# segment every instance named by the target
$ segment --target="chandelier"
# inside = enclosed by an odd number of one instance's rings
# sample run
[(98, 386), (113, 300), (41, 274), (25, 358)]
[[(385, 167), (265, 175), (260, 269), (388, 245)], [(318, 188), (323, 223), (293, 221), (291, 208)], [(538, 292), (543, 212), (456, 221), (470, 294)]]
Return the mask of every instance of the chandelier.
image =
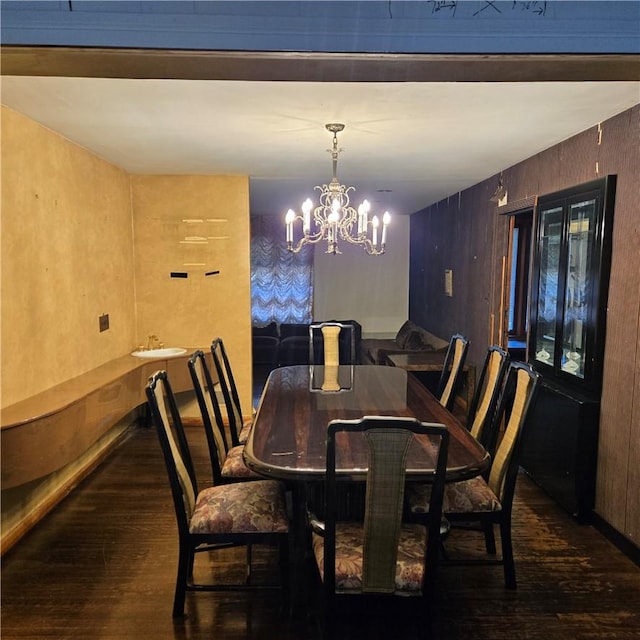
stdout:
[[(383, 214), (381, 234), (379, 231), (380, 221), (376, 215), (369, 219), (370, 204), (365, 198), (356, 211), (350, 204), (350, 192), (355, 191), (355, 187), (342, 185), (337, 178), (337, 163), (339, 152), (337, 140), (337, 133), (343, 130), (346, 125), (338, 123), (325, 124), (326, 129), (333, 134), (333, 146), (331, 150), (333, 174), (332, 180), (327, 184), (314, 187), (321, 192), (319, 196), (320, 205), (314, 208), (311, 199), (307, 198), (302, 205), (302, 215), (298, 215), (290, 208), (285, 217), (287, 249), (291, 252), (298, 253), (304, 245), (315, 243), (326, 240), (328, 254), (340, 254), (338, 242), (339, 238), (351, 244), (361, 245), (368, 255), (379, 255), (385, 252), (387, 229), (391, 218), (388, 210)], [(302, 222), (302, 236), (294, 246), (294, 223), (297, 220)], [(312, 232), (312, 221), (315, 228)], [(367, 236), (371, 229), (371, 237)]]

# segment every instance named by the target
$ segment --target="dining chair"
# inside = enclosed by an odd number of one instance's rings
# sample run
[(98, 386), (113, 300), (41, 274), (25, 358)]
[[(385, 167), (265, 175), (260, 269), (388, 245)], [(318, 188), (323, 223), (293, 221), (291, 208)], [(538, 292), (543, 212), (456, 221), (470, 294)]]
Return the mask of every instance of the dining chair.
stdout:
[(213, 484), (218, 485), (231, 482), (260, 479), (265, 478), (247, 467), (243, 459), (244, 444), (229, 448), (225, 433), (224, 420), (209, 368), (206, 361), (205, 353), (201, 350), (197, 350), (189, 359), (188, 366), (201, 416), (210, 455)]
[[(504, 424), (503, 433), (495, 451), (487, 479), (477, 476), (468, 480), (447, 484), (445, 488), (443, 509), (445, 518), (450, 522), (479, 523), (484, 534), (487, 555), (496, 556), (494, 525), (499, 525), (502, 555), (501, 559), (479, 559), (480, 562), (503, 565), (506, 588), (516, 588), (515, 566), (513, 552), (511, 527), (513, 500), (518, 473), (520, 456), (540, 384), (540, 377), (528, 364), (521, 362), (511, 362), (491, 428), (498, 429)], [(424, 484), (418, 484), (408, 489), (407, 500), (410, 513), (418, 522), (421, 515), (429, 513), (430, 487)], [(462, 561), (465, 564), (478, 561)]]
[(352, 324), (331, 321), (329, 322), (313, 323), (309, 324), (309, 364), (323, 364), (327, 366), (337, 366), (341, 364), (356, 364), (355, 331)]
[(233, 447), (246, 443), (253, 421), (253, 415), (245, 419), (242, 410), (238, 392), (230, 362), (222, 338), (218, 337), (212, 341), (211, 351), (225, 406), (228, 420), (231, 443)]
[(469, 343), (468, 339), (460, 334), (455, 334), (451, 337), (445, 357), (443, 368), (439, 381), (436, 395), (443, 406), (450, 410), (452, 409), (462, 370), (466, 359)]
[(152, 420), (157, 430), (171, 489), (179, 537), (179, 557), (173, 607), (173, 617), (183, 616), (186, 591), (219, 591), (228, 590), (274, 588), (274, 585), (251, 583), (251, 566), (247, 567), (246, 581), (242, 584), (195, 583), (193, 579), (194, 562), (197, 553), (235, 546), (262, 544), (276, 545), (279, 549), (281, 576), (279, 586), (286, 593), (288, 582), (287, 568), (288, 524), (284, 488), (278, 480), (261, 480), (249, 483), (238, 483), (215, 486), (198, 491), (193, 463), (173, 392), (166, 371), (158, 371), (149, 379), (146, 394)]
[(491, 425), (510, 360), (509, 354), (499, 346), (493, 345), (488, 348), (467, 416), (467, 427), (473, 436), (491, 453), (495, 447), (495, 442), (493, 436), (497, 436), (497, 431), (491, 429)]
[[(383, 596), (413, 596), (417, 601), (421, 621), (420, 630), (428, 636), (431, 624), (430, 605), (434, 590), (440, 540), (440, 523), (449, 438), (448, 428), (440, 424), (423, 423), (413, 418), (380, 416), (367, 416), (357, 420), (332, 420), (327, 429), (325, 496), (323, 520), (310, 513), (313, 553), (323, 587), (325, 613), (324, 628), (326, 637), (333, 638), (337, 609), (341, 602), (353, 602), (354, 594), (371, 598)], [(429, 438), (434, 452), (433, 490), (427, 525), (402, 523), (407, 451), (417, 435)], [(338, 517), (340, 461), (342, 452), (348, 450), (348, 439), (355, 437), (363, 438), (367, 447), (365, 501), (363, 518), (344, 520)]]

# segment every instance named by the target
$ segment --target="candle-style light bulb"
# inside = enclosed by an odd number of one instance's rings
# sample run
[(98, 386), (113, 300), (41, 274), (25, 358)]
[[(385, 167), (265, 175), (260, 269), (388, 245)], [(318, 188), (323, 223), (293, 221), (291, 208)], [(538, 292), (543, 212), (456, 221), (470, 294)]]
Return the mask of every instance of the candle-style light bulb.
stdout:
[(371, 221), (372, 225), (373, 232), (372, 233), (372, 243), (375, 247), (377, 244), (377, 232), (379, 224), (378, 216), (374, 216)]
[(358, 209), (358, 235), (366, 234), (367, 228), (368, 217), (368, 213), (370, 209), (370, 205), (369, 201), (365, 199), (361, 204)]
[(386, 210), (383, 216), (383, 223), (382, 234), (381, 245), (385, 245), (386, 243), (387, 227), (389, 225), (391, 218), (390, 213)]
[(311, 212), (313, 204), (310, 198), (308, 198), (302, 203), (303, 219), (303, 231), (304, 235), (309, 235), (310, 231), (310, 222)]
[[(332, 210), (327, 219), (329, 223), (329, 242), (333, 243), (337, 242), (337, 232), (338, 224), (340, 217), (339, 211), (333, 208), (332, 205)], [(335, 205), (336, 200), (334, 200)]]
[(286, 214), (285, 218), (286, 228), (286, 240), (289, 244), (293, 242), (293, 223), (295, 219), (295, 212), (291, 209), (289, 209)]
[(367, 232), (368, 222), (368, 214), (370, 207), (370, 203), (366, 200), (364, 200), (362, 204), (363, 208), (363, 232), (366, 237)]

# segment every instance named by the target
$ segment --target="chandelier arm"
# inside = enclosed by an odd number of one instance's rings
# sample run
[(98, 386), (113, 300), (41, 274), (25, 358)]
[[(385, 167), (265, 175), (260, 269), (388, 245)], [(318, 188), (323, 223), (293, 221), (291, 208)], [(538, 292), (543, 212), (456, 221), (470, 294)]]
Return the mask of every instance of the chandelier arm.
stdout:
[(287, 247), (288, 251), (295, 253), (299, 253), (303, 246), (310, 244), (315, 244), (319, 242), (324, 239), (322, 230), (317, 233), (312, 235), (302, 236), (299, 240), (294, 246), (293, 242), (287, 242)]
[(366, 253), (370, 255), (380, 255), (385, 253), (385, 245), (382, 244), (377, 247), (367, 238), (363, 238), (358, 240), (351, 237), (346, 236), (344, 239), (351, 244), (358, 245), (362, 246)]

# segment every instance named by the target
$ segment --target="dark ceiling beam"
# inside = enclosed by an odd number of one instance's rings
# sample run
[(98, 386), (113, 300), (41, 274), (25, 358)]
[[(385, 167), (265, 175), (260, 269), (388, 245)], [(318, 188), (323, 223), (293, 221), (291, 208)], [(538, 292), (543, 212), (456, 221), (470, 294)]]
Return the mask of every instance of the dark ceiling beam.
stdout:
[(640, 81), (640, 55), (628, 54), (575, 55), (571, 54), (505, 55), (437, 54), (374, 54), (278, 52), (209, 51), (30, 46), (1, 46), (2, 75), (160, 79), (329, 82), (533, 82)]

